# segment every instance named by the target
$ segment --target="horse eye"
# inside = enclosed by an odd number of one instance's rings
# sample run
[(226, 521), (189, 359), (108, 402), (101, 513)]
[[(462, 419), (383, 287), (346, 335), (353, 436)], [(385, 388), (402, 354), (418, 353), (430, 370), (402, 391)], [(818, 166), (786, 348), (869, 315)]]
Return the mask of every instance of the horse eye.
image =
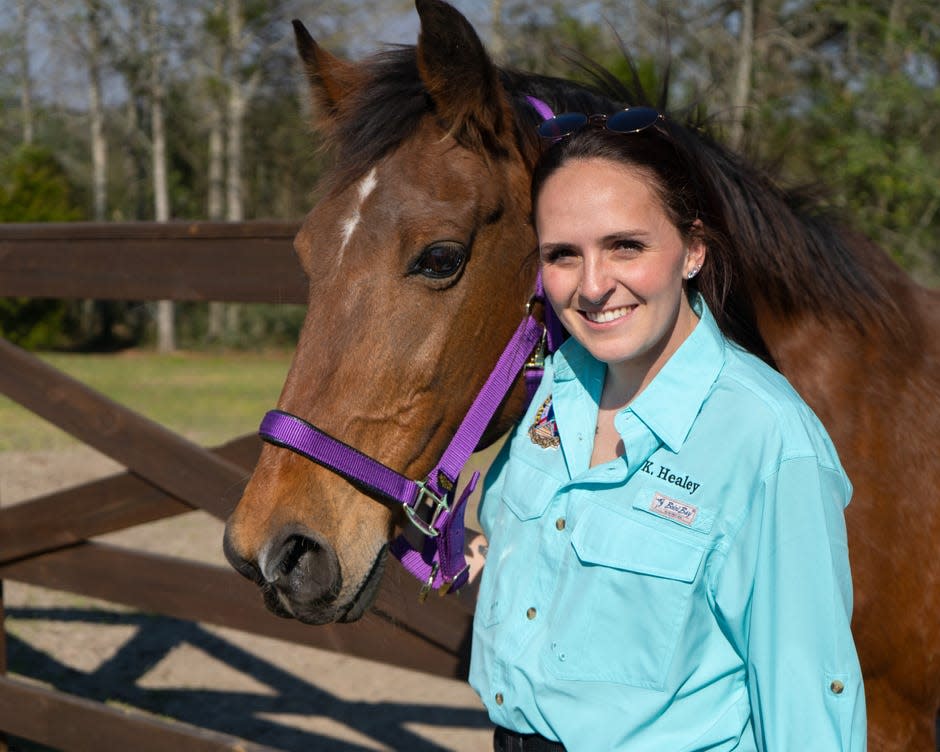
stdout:
[(410, 271), (432, 279), (445, 279), (451, 277), (459, 271), (465, 260), (466, 255), (464, 246), (455, 242), (438, 242), (427, 247), (413, 264)]

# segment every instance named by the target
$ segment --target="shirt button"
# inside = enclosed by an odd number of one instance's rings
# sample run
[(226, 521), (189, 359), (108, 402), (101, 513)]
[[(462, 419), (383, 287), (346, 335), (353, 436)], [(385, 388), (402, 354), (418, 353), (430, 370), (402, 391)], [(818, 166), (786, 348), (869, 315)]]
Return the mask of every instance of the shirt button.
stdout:
[(555, 526), (558, 531), (564, 530), (566, 525), (566, 521), (564, 517), (559, 517), (555, 522)]
[(536, 618), (537, 612), (536, 608), (531, 607), (527, 609), (526, 614), (527, 619), (532, 620)]
[(496, 704), (501, 706), (504, 702), (504, 698), (502, 693), (497, 693), (495, 696), (495, 700)]
[(843, 692), (845, 687), (843, 682), (839, 680), (833, 680), (830, 685), (830, 689), (832, 693), (838, 695)]

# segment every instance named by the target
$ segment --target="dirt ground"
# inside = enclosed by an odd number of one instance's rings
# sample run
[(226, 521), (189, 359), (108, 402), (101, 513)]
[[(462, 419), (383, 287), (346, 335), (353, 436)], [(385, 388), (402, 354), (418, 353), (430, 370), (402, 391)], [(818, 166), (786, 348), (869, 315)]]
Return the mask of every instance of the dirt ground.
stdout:
[[(2, 584), (7, 613), (8, 655), (11, 673), (85, 697), (138, 708), (289, 751), (329, 750), (334, 751), (387, 750), (472, 752), (491, 749), (491, 727), (476, 695), (466, 684), (342, 655), (217, 627), (138, 613), (114, 604), (8, 581)], [(0, 505), (11, 505), (34, 496), (120, 471), (121, 467), (88, 447), (78, 446), (53, 452), (0, 452)], [(222, 523), (200, 512), (104, 536), (102, 540), (224, 565), (221, 549)], [(20, 752), (45, 748), (15, 739), (11, 748)]]

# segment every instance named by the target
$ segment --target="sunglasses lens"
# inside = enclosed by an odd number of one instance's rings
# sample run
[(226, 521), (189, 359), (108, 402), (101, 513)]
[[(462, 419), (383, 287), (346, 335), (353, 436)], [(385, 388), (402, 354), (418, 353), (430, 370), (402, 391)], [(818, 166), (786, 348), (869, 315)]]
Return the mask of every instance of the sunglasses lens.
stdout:
[(564, 113), (544, 121), (538, 126), (538, 133), (542, 138), (551, 139), (558, 139), (567, 136), (584, 127), (588, 121), (588, 117), (582, 113)]
[(606, 127), (610, 130), (619, 133), (637, 133), (654, 125), (661, 115), (656, 109), (649, 107), (632, 107), (611, 115), (607, 120)]

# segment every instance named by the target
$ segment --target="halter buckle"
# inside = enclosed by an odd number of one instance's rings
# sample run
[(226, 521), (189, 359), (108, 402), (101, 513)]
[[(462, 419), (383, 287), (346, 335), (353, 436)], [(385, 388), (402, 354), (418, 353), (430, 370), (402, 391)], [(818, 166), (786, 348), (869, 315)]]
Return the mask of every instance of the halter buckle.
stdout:
[(418, 598), (418, 602), (422, 604), (426, 601), (427, 597), (431, 590), (435, 579), (439, 570), (439, 564), (435, 562), (425, 583), (424, 583), (419, 591)]
[[(446, 496), (440, 496), (428, 487), (427, 481), (416, 481), (418, 488), (418, 493), (413, 505), (404, 505), (404, 511), (410, 521), (421, 533), (430, 538), (435, 538), (439, 536), (439, 532), (434, 526), (437, 522), (442, 512), (449, 511), (449, 507)], [(425, 510), (429, 510), (429, 520), (420, 513)]]
[(523, 367), (526, 371), (535, 370), (541, 370), (544, 368), (547, 346), (547, 328), (543, 325), (540, 341)]

